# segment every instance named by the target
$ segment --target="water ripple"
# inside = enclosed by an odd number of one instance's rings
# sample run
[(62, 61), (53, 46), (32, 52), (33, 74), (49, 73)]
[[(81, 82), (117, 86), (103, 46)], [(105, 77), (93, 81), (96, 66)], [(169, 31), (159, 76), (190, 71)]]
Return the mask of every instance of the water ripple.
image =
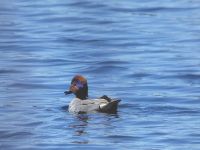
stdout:
[[(169, 0), (160, 2), (156, 0), (150, 1), (127, 1), (75, 0), (37, 1), (13, 0), (11, 1), (0, 1), (0, 84), (0, 149), (82, 149), (160, 149), (178, 149), (185, 150), (189, 148), (193, 150), (199, 150), (200, 122), (200, 98), (199, 94), (200, 80), (199, 21), (200, 15), (199, 11), (200, 6), (198, 1), (193, 0), (175, 1)], [(65, 96), (63, 92), (69, 87), (71, 79), (76, 74), (83, 74), (88, 80), (90, 97), (99, 97), (105, 94), (109, 96), (122, 99), (120, 103), (118, 113), (114, 115), (101, 113), (74, 115), (68, 112), (69, 102), (74, 98), (73, 94)]]

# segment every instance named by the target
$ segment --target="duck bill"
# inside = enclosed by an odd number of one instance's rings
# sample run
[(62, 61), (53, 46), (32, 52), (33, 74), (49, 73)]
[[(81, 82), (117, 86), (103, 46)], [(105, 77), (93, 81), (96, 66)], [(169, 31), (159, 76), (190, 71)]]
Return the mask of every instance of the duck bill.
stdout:
[(67, 95), (73, 93), (72, 91), (66, 91), (64, 92), (66, 96)]
[(79, 89), (74, 85), (71, 85), (69, 89), (69, 90), (64, 92), (66, 96), (67, 95), (73, 93), (75, 94)]

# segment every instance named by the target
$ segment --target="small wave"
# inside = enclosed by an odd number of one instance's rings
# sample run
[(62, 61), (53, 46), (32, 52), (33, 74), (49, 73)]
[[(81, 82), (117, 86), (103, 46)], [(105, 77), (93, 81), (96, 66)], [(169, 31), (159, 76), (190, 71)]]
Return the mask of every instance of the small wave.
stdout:
[(33, 127), (38, 126), (44, 123), (45, 122), (39, 121), (35, 121), (37, 122), (24, 123), (20, 123), (16, 125), (18, 125), (26, 127)]
[(95, 63), (98, 65), (118, 65), (129, 64), (129, 62), (128, 61), (114, 60), (109, 60), (107, 61), (102, 61)]
[(115, 73), (122, 70), (127, 70), (127, 68), (125, 67), (110, 65), (106, 65), (108, 66), (96, 66), (95, 68), (93, 67), (92, 69), (92, 67), (84, 69), (84, 72), (97, 73), (101, 73), (110, 72), (114, 73), (115, 71)]
[(14, 83), (9, 85), (10, 87), (14, 87), (26, 89), (51, 89), (52, 87), (48, 85), (35, 83)]
[(90, 1), (77, 1), (79, 2), (75, 2), (69, 3), (70, 6), (75, 7), (91, 8), (95, 9), (98, 8), (106, 8), (107, 6), (107, 5), (100, 3), (98, 3)]
[(178, 11), (185, 11), (189, 10), (198, 9), (198, 7), (189, 7), (191, 8), (185, 7), (153, 7), (149, 8), (142, 8), (136, 9), (136, 11), (145, 12), (152, 12), (163, 11), (167, 12)]
[(181, 75), (177, 75), (176, 78), (182, 79), (184, 81), (190, 84), (199, 84), (200, 82), (200, 75), (198, 74), (185, 74)]
[(22, 73), (24, 71), (15, 70), (1, 69), (0, 72), (0, 74), (9, 74)]
[(116, 142), (119, 141), (120, 142), (122, 140), (128, 142), (138, 140), (139, 140), (143, 137), (138, 136), (134, 136), (122, 135), (110, 135), (103, 137), (108, 140), (111, 140)]
[(185, 79), (196, 80), (200, 80), (200, 74), (186, 74), (184, 75), (178, 75), (177, 77)]
[(136, 110), (136, 109), (140, 110), (141, 109), (139, 105), (137, 104), (123, 103), (120, 104), (120, 109), (125, 108), (133, 109)]
[(27, 65), (36, 66), (60, 66), (65, 65), (70, 63), (74, 63), (74, 61), (65, 59), (45, 59), (33, 58), (29, 58), (31, 59), (26, 59), (14, 60), (14, 62), (26, 63), (26, 65), (29, 64)]
[(19, 138), (34, 135), (30, 132), (26, 132), (24, 131), (14, 132), (4, 131), (0, 131), (1, 135), (0, 133), (0, 139), (11, 138)]
[(200, 110), (192, 109), (183, 107), (167, 106), (153, 106), (155, 107), (150, 107), (144, 108), (144, 111), (149, 114), (156, 113), (169, 114), (184, 115), (192, 115), (193, 113), (193, 115), (197, 114), (195, 115), (200, 115)]
[(145, 77), (152, 76), (152, 74), (141, 72), (139, 73), (133, 73), (126, 76), (129, 78), (134, 78), (132, 77), (137, 78), (141, 78)]
[(141, 8), (134, 8), (136, 9), (132, 8), (125, 8), (119, 7), (121, 8), (117, 7), (119, 8), (116, 7), (114, 7), (110, 10), (120, 12), (130, 12), (128, 13), (133, 12), (143, 12), (141, 13), (148, 12), (152, 12), (150, 13), (155, 12), (173, 12), (171, 11), (175, 12), (182, 11), (187, 11), (196, 9), (200, 9), (197, 7), (189, 7), (191, 8), (185, 7), (149, 7), (149, 8), (147, 7), (143, 8), (145, 7)]
[(200, 39), (183, 39), (185, 40), (180, 40), (174, 42), (181, 43), (200, 43)]
[(63, 37), (59, 39), (57, 39), (64, 42), (77, 43), (94, 43), (103, 42), (106, 40), (102, 39), (91, 39), (77, 38), (67, 38)]

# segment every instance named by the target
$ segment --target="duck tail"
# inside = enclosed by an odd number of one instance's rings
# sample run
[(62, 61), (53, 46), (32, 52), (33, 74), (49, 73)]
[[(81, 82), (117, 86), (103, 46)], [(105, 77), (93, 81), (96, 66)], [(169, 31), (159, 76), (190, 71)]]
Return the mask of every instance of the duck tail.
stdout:
[(109, 113), (113, 113), (111, 114), (117, 113), (118, 103), (122, 100), (114, 100), (110, 101), (108, 104), (101, 106), (100, 104), (99, 109), (100, 112)]

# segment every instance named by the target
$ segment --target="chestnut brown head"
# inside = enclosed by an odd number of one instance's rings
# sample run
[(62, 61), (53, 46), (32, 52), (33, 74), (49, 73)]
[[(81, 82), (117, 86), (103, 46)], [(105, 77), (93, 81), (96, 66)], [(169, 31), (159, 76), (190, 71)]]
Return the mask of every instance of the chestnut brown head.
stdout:
[(87, 99), (88, 95), (88, 87), (86, 78), (84, 78), (84, 77), (80, 75), (75, 75), (77, 76), (74, 76), (71, 82), (71, 84), (69, 88), (69, 91), (66, 91), (65, 94), (67, 94), (74, 93), (76, 97), (83, 100), (83, 99)]

